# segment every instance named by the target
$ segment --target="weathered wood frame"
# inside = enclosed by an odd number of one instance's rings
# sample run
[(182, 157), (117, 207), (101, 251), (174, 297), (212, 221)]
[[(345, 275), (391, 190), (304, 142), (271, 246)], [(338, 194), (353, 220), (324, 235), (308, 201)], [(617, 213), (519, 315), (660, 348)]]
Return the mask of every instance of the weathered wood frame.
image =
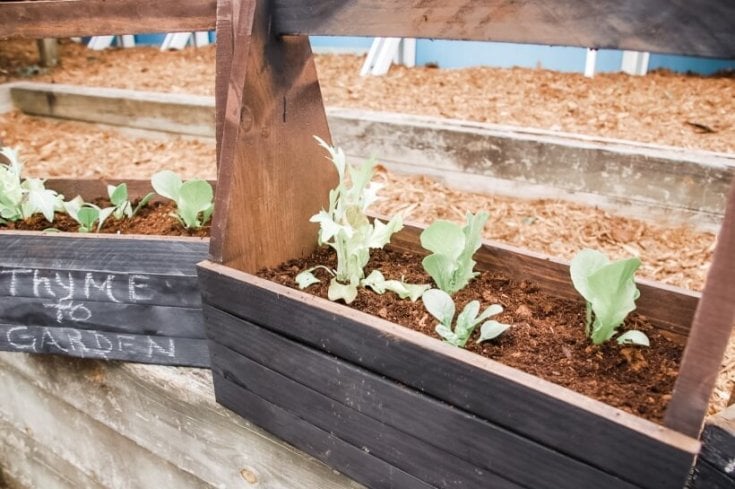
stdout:
[[(309, 253), (314, 248), (315, 227), (306, 221), (319, 210), (335, 180), (334, 170), (311, 141), (312, 133), (329, 140), (313, 62), (306, 37), (279, 34), (337, 33), (341, 34), (427, 36), (470, 39), (494, 39), (502, 22), (516, 30), (508, 40), (577, 44), (568, 40), (584, 38), (586, 46), (631, 47), (629, 39), (637, 38), (635, 49), (701, 53), (700, 47), (636, 25), (656, 2), (639, 3), (638, 11), (624, 6), (595, 15), (589, 2), (561, 2), (578, 14), (562, 29), (549, 18), (500, 2), (477, 4), (461, 1), (429, 3), (424, 8), (377, 1), (307, 2), (297, 0), (220, 0), (218, 7), (218, 63), (217, 76), (219, 189), (209, 262), (199, 265), (218, 398), (227, 406), (373, 487), (439, 487), (442, 471), (433, 472), (442, 457), (432, 457), (424, 465), (397, 449), (401, 436), (411, 438), (419, 446), (447, 446), (451, 441), (420, 432), (405, 432), (390, 421), (372, 427), (384, 440), (373, 438), (358, 425), (401, 415), (401, 405), (410, 396), (418, 413), (438, 413), (437, 400), (521, 436), (517, 455), (503, 460), (515, 464), (519, 453), (533, 453), (524, 443), (538, 443), (555, 454), (568, 456), (549, 465), (561, 464), (597, 487), (681, 487), (692, 463), (707, 401), (735, 316), (732, 285), (725, 277), (733, 275), (735, 195), (731, 196), (707, 288), (695, 315), (696, 297), (655, 284), (643, 291), (640, 308), (661, 326), (682, 334), (692, 324), (681, 371), (663, 428), (490, 361), (486, 361), (343, 307), (250, 276), (256, 269)], [(534, 276), (548, 293), (572, 295), (565, 265), (521, 251), (487, 244), (483, 249), (494, 266), (524, 277)], [(488, 468), (486, 483), (502, 487), (545, 487), (541, 471), (523, 463), (517, 472)], [(336, 390), (318, 373), (319, 368), (331, 371), (346, 383), (356, 382), (396, 409), (371, 411), (369, 400), (346, 387)], [(666, 4), (664, 17), (671, 26), (682, 26), (686, 17), (680, 9), (703, 7)], [(297, 390), (314, 404), (307, 410), (272, 386)], [(631, 37), (610, 35), (609, 27), (624, 17), (631, 21)], [(566, 417), (587, 422), (557, 430), (544, 424), (547, 415), (553, 424)], [(732, 48), (720, 43), (708, 55), (735, 58)], [(400, 233), (396, 246), (415, 244), (415, 230)], [(479, 462), (448, 449), (460, 468)], [(553, 487), (578, 487), (578, 481), (572, 476), (553, 481)], [(735, 18), (735, 8), (720, 4), (716, 10), (729, 21)], [(480, 482), (461, 470), (452, 480), (472, 485)], [(503, 451), (481, 443), (477, 446), (503, 458)], [(683, 304), (688, 314), (665, 317)], [(283, 359), (292, 356), (304, 361), (298, 366)], [(331, 418), (318, 418), (319, 409), (333, 413)], [(492, 401), (476, 392), (499, 393)], [(644, 439), (648, 449), (630, 449)], [(472, 438), (472, 428), (455, 433)], [(617, 462), (605, 447), (615, 447)], [(541, 5), (525, 4), (538, 14)], [(657, 459), (675, 457), (658, 467)], [(556, 411), (544, 402), (559, 403)], [(646, 301), (659, 306), (649, 311)], [(699, 25), (692, 31), (705, 36)], [(370, 455), (357, 453), (362, 446)]]
[[(201, 312), (201, 299), (194, 265), (207, 255), (209, 240), (200, 238), (59, 233), (1, 231), (0, 236), (0, 350), (57, 354), (87, 358), (98, 358), (170, 365), (209, 367), (209, 361)], [(78, 194), (87, 200), (106, 196), (106, 182), (98, 180), (49, 180), (47, 185), (70, 198)], [(151, 190), (149, 181), (127, 181), (130, 199), (140, 198)], [(68, 293), (69, 298), (61, 299), (61, 293)]]

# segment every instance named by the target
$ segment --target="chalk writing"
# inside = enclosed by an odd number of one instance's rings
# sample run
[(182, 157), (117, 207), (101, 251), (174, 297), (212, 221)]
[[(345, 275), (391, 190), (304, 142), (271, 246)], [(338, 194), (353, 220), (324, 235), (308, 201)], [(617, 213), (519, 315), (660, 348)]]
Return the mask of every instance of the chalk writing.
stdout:
[(72, 322), (77, 323), (91, 321), (93, 314), (91, 308), (85, 305), (85, 301), (139, 304), (151, 302), (154, 298), (154, 290), (151, 289), (149, 276), (141, 274), (117, 274), (102, 272), (76, 271), (53, 271), (34, 269), (0, 269), (0, 293), (4, 292), (10, 296), (32, 297), (44, 300), (43, 307), (52, 310), (57, 323)]
[(142, 335), (134, 335), (64, 328), (14, 326), (4, 328), (4, 343), (17, 351), (23, 351), (31, 353), (72, 353), (76, 356), (95, 358), (119, 358), (123, 355), (133, 355), (139, 358), (150, 360), (161, 358), (173, 358), (177, 355), (174, 338), (155, 337)]

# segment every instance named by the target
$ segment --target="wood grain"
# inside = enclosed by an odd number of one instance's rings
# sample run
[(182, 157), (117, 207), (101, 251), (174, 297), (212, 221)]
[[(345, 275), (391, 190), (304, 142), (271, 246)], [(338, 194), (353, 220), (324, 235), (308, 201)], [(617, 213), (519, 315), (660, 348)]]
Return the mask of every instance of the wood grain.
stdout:
[(719, 233), (713, 258), (702, 295), (697, 308), (671, 400), (665, 416), (665, 425), (693, 437), (698, 437), (705, 417), (708, 405), (735, 322), (735, 183), (733, 183), (721, 229)]
[[(717, 470), (730, 477), (735, 485), (735, 468), (732, 463), (735, 459), (735, 421), (719, 414), (707, 420), (701, 438), (703, 445), (697, 461), (705, 461)], [(735, 406), (732, 406), (725, 411), (735, 414)]]
[(419, 2), (397, 2), (389, 0), (274, 0), (276, 28), (280, 34), (345, 35), (483, 40), (662, 52), (725, 58), (735, 58), (735, 3), (717, 0), (680, 1), (650, 0), (611, 3), (592, 0), (534, 0), (519, 2), (512, 0), (426, 0)]
[(0, 38), (51, 38), (116, 34), (131, 34), (153, 32), (188, 32), (214, 29), (216, 0), (159, 0), (155, 1), (135, 0), (44, 0), (42, 1), (26, 1), (0, 2)]
[[(358, 446), (364, 446), (377, 456), (406, 471), (433, 483), (420, 474), (440, 467), (447, 486), (464, 483), (472, 487), (501, 487), (509, 480), (524, 487), (539, 489), (557, 489), (583, 486), (631, 488), (632, 484), (468, 414), (411, 389), (314, 349), (305, 346), (208, 306), (205, 315), (212, 339), (214, 368), (227, 372), (232, 379), (287, 410)], [(307, 399), (315, 397), (311, 390), (317, 391), (330, 401), (314, 399), (320, 406), (310, 404)], [(410, 448), (402, 448), (406, 442), (421, 447), (415, 460)], [(345, 408), (356, 411), (365, 416), (357, 418)], [(445, 460), (461, 459), (463, 464), (454, 461), (446, 466)], [(301, 397), (283, 397), (299, 391)], [(533, 460), (534, 469), (529, 471), (528, 460)], [(467, 474), (467, 464), (477, 474)], [(319, 418), (323, 411), (330, 417)], [(277, 376), (261, 368), (281, 374)], [(307, 411), (299, 412), (303, 404)]]
[(267, 427), (269, 432), (278, 437), (289, 440), (291, 444), (333, 467), (340, 467), (343, 474), (354, 478), (361, 477), (369, 480), (367, 485), (372, 489), (435, 489), (434, 487), (393, 467), (363, 450), (352, 446), (332, 435), (293, 415), (218, 374), (214, 372), (213, 377), (216, 396), (220, 403), (261, 427)]
[(276, 264), (288, 258), (308, 254), (315, 246), (315, 226), (307, 222), (326, 202), (327, 191), (336, 185), (336, 172), (312, 137), (316, 134), (329, 141), (329, 133), (312, 54), (307, 37), (276, 38), (270, 29), (271, 21), (270, 3), (262, 0), (255, 1), (235, 0), (233, 4), (233, 22), (233, 56), (224, 117), (218, 176), (220, 186), (215, 203), (216, 213), (213, 222), (211, 253), (214, 260), (244, 270), (254, 271), (261, 263)]
[(204, 303), (259, 325), (284, 336), (411, 387), (560, 452), (573, 453), (580, 460), (614, 474), (623, 474), (644, 487), (669, 488), (683, 485), (699, 446), (697, 441), (522, 372), (364, 313), (209, 262), (203, 262), (198, 266)]

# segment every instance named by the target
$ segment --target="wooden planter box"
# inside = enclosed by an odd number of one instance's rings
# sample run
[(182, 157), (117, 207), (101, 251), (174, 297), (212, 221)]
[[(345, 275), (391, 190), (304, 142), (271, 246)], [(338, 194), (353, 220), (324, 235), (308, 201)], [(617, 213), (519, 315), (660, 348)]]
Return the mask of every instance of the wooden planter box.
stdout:
[[(591, 36), (587, 46), (622, 46), (628, 37), (619, 32), (620, 18), (643, 20), (646, 15), (617, 7), (600, 16), (583, 3), (569, 4), (572, 22), (566, 29), (544, 14), (549, 6), (537, 1), (519, 8), (465, 1), (417, 4), (356, 0), (333, 5), (302, 1), (218, 0), (217, 89), (218, 187), (210, 253), (211, 260), (200, 264), (199, 271), (217, 402), (371, 488), (617, 488), (682, 489), (700, 446), (698, 437), (712, 385), (735, 315), (733, 276), (735, 272), (735, 232), (730, 224), (723, 228), (704, 295), (642, 282), (638, 311), (688, 345), (663, 427), (525, 373), (357, 311), (253, 276), (256, 270), (309, 254), (315, 247), (317, 229), (308, 219), (328, 204), (327, 195), (336, 182), (336, 172), (312, 139), (314, 133), (328, 140), (329, 132), (307, 34), (394, 36), (540, 41), (563, 44), (578, 42), (580, 30)], [(565, 263), (507, 247), (487, 243), (478, 254), (479, 268), (499, 269), (514, 278), (534, 280), (548, 294), (575, 298)], [(397, 248), (418, 249), (418, 228), (401, 231), (392, 242)], [(665, 41), (674, 48), (691, 49), (682, 36)], [(664, 28), (638, 44), (655, 47)], [(726, 223), (735, 219), (735, 190), (729, 204)], [(651, 31), (632, 28), (631, 36)], [(670, 17), (674, 26), (690, 25)], [(687, 15), (698, 10), (694, 5), (686, 7)]]
[[(98, 358), (170, 365), (207, 367), (209, 363), (201, 313), (201, 301), (194, 264), (207, 256), (209, 239), (148, 236), (0, 231), (0, 350), (33, 353), (48, 353), (87, 358)], [(78, 194), (87, 200), (106, 195), (106, 183), (100, 181), (61, 180), (47, 182), (47, 186), (71, 198)], [(127, 182), (131, 199), (150, 191), (148, 182)]]
[(693, 471), (688, 489), (735, 489), (735, 404), (720, 413), (708, 419), (702, 433), (702, 448)]
[[(359, 311), (207, 261), (199, 266), (206, 324), (211, 350), (215, 390), (218, 402), (368, 486), (379, 487), (608, 488), (683, 488), (699, 446), (697, 440), (493, 361)], [(566, 264), (504, 246), (485, 244), (476, 257), (479, 269), (501, 270), (512, 276), (537, 282), (548, 294), (574, 298)], [(697, 303), (697, 294), (644, 282), (638, 310), (656, 325), (683, 339)], [(395, 247), (418, 252), (418, 228), (409, 228), (393, 239)]]

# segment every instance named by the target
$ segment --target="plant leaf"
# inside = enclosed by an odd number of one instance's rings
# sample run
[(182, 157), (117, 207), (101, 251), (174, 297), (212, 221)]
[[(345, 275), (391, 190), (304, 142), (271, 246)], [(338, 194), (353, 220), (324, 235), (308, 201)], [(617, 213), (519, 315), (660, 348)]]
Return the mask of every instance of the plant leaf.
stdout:
[(368, 246), (371, 248), (381, 248), (388, 244), (392, 235), (403, 228), (403, 220), (402, 215), (396, 215), (387, 224), (383, 224), (380, 220), (376, 219), (373, 222), (373, 229), (369, 239)]
[(629, 330), (617, 337), (616, 342), (621, 345), (630, 344), (649, 347), (650, 343), (649, 339), (643, 332), (636, 330)]
[(640, 296), (634, 280), (634, 275), (641, 263), (637, 257), (611, 263), (601, 268), (589, 276), (587, 282), (591, 296), (590, 300), (595, 318), (591, 337), (595, 344), (599, 344), (610, 339), (614, 334), (615, 330), (621, 325), (629, 313), (636, 309), (635, 300)]
[(436, 220), (427, 228), (422, 232), (420, 238), (422, 247), (436, 254), (444, 255), (452, 260), (456, 260), (460, 255), (464, 248), (466, 239), (464, 234), (459, 226), (452, 222), (444, 220)]
[(315, 268), (310, 268), (299, 273), (295, 278), (296, 283), (298, 284), (299, 288), (303, 290), (309, 286), (321, 282), (312, 272)]
[(357, 286), (353, 284), (343, 284), (337, 281), (335, 277), (330, 281), (330, 285), (328, 291), (328, 296), (329, 300), (334, 301), (341, 299), (346, 303), (349, 304), (357, 297)]
[(422, 300), (427, 311), (446, 327), (451, 328), (452, 323), (455, 313), (455, 307), (454, 302), (450, 296), (444, 291), (437, 289), (430, 289), (423, 293)]
[(484, 323), (481, 327), (480, 336), (476, 343), (479, 343), (493, 339), (497, 337), (503, 333), (512, 326), (501, 323), (497, 321), (493, 320), (489, 320)]
[(168, 170), (164, 170), (152, 175), (151, 183), (156, 193), (162, 196), (178, 202), (180, 197), (180, 192), (182, 185), (182, 179), (175, 173)]
[(592, 274), (609, 263), (609, 259), (602, 253), (596, 250), (588, 249), (584, 249), (575, 255), (570, 264), (570, 273), (573, 285), (583, 298), (589, 302), (591, 302), (592, 293), (588, 284), (588, 277)]
[(184, 222), (187, 228), (199, 228), (204, 223), (199, 221), (199, 214), (211, 208), (213, 199), (213, 190), (211, 184), (204, 180), (197, 179), (190, 180), (182, 184), (179, 193), (179, 200), (177, 203), (177, 211)]
[(116, 186), (108, 185), (108, 194), (111, 202), (113, 206), (118, 207), (127, 202), (128, 198), (128, 192), (126, 183), (122, 183)]
[(503, 312), (503, 306), (496, 304), (492, 304), (485, 309), (477, 318), (475, 322), (478, 323), (492, 316), (499, 314)]
[(450, 258), (445, 255), (439, 254), (433, 254), (426, 257), (422, 260), (422, 265), (425, 270), (432, 278), (437, 286), (442, 290), (448, 292), (453, 292), (452, 282), (455, 263)]
[(438, 324), (435, 328), (436, 333), (446, 342), (454, 346), (461, 347), (460, 341), (457, 335), (448, 327), (443, 324)]

